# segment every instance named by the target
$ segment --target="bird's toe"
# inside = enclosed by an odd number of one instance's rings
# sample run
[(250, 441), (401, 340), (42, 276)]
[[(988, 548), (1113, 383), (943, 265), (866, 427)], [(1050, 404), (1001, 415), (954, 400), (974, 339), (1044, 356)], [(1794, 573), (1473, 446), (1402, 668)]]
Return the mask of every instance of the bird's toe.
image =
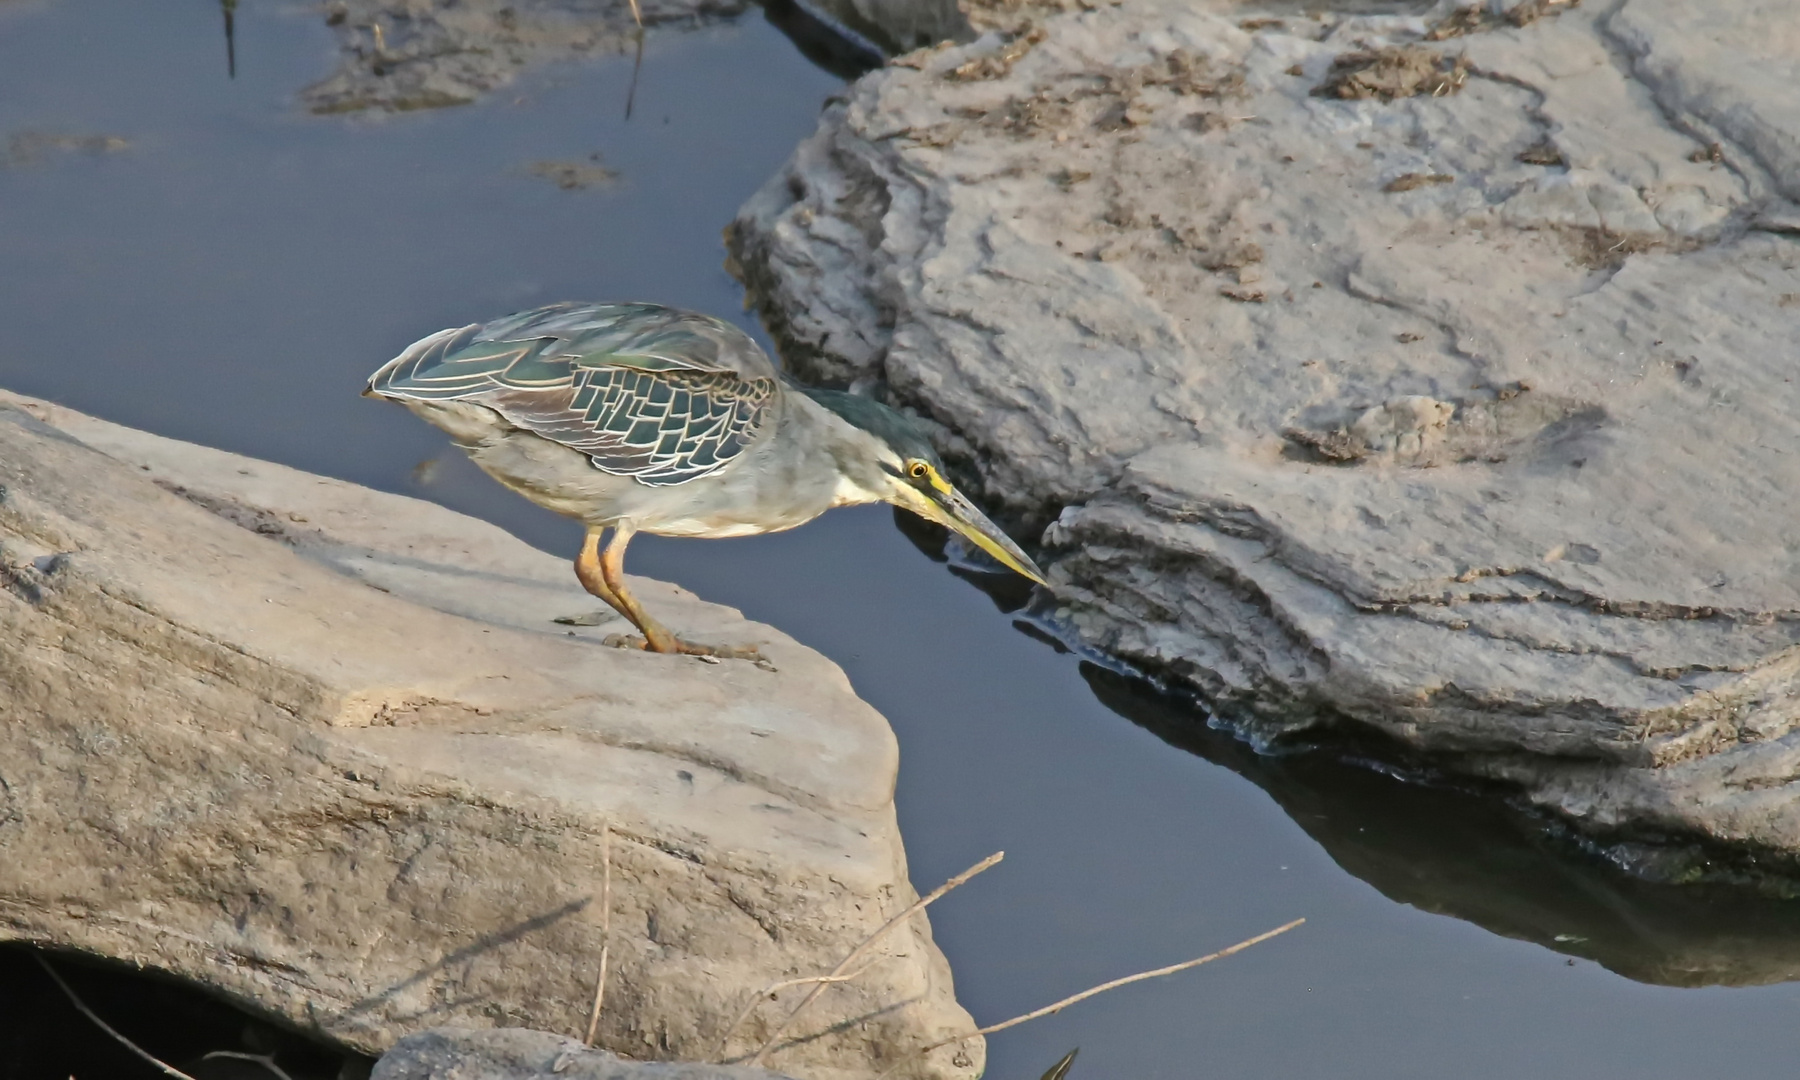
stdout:
[(611, 634), (604, 639), (604, 644), (611, 647), (640, 650), (660, 651), (711, 659), (732, 659), (743, 660), (765, 666), (768, 662), (754, 645), (721, 645), (693, 642), (673, 637), (673, 648), (660, 650), (653, 648), (644, 636), (635, 634)]

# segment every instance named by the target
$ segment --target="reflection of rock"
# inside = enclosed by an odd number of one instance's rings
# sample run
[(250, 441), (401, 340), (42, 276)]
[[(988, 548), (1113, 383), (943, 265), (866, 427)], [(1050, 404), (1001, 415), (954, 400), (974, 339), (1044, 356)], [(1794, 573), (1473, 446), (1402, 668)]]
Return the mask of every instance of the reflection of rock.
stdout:
[[(372, 108), (402, 111), (466, 104), (506, 84), (527, 69), (552, 62), (631, 51), (638, 39), (629, 0), (332, 0), (325, 18), (338, 37), (342, 53), (337, 71), (301, 92), (304, 105), (315, 113), (340, 113)], [(881, 62), (881, 52), (902, 52), (943, 40), (968, 40), (969, 24), (954, 0), (771, 0), (770, 19), (794, 36), (803, 49), (833, 71), (842, 67), (858, 73)], [(751, 0), (637, 0), (645, 26), (684, 25), (741, 15), (752, 6)]]
[[(1063, 620), (1090, 643), (1186, 679), (1237, 721), (1269, 735), (1348, 716), (1475, 774), (1519, 782), (1540, 802), (1597, 828), (1636, 825), (1800, 850), (1800, 534), (1800, 381), (1791, 370), (1800, 317), (1800, 211), (1794, 208), (1793, 38), (1777, 4), (1624, 0), (1619, 5), (1509, 4), (1469, 19), (1442, 5), (1427, 16), (1213, 14), (1187, 3), (1132, 0), (1086, 12), (1022, 3), (1016, 34), (916, 54), (860, 81), (739, 216), (732, 241), (748, 282), (796, 368), (836, 382), (879, 382), (944, 425), (947, 448), (982, 474), (991, 498), (1028, 526), (1045, 524)], [(1318, 94), (1346, 54), (1427, 49), (1444, 62), (1393, 61), (1346, 99)]]
[(565, 1080), (784, 1080), (775, 1074), (761, 1069), (689, 1064), (637, 1064), (586, 1047), (572, 1038), (517, 1028), (481, 1031), (452, 1028), (438, 1028), (409, 1037), (397, 1044), (377, 1062), (370, 1080)]
[(103, 135), (79, 135), (41, 131), (25, 131), (12, 134), (7, 140), (5, 150), (0, 156), (0, 167), (15, 168), (39, 164), (53, 155), (80, 153), (92, 156), (116, 153), (129, 148), (130, 142), (123, 137)]
[[(568, 630), (550, 620), (598, 606), (574, 585), (567, 563), (442, 508), (28, 404), (54, 428), (0, 404), (0, 895), (0, 937), (54, 944), (167, 970), (363, 1050), (437, 1023), (584, 1029), (600, 947), (603, 835), (612, 829), (611, 968), (601, 1040), (633, 1057), (708, 1059), (728, 1021), (766, 983), (827, 970), (912, 897), (891, 799), (898, 753), (890, 730), (829, 662), (774, 631), (659, 582), (638, 583), (675, 626), (703, 639), (756, 644), (776, 669), (621, 651), (600, 644), (616, 624)], [(867, 1076), (904, 1048), (972, 1026), (953, 998), (948, 970), (920, 917), (861, 980), (830, 989), (794, 1034), (818, 1038), (779, 1050), (771, 1060), (812, 1077)], [(947, 1048), (908, 1075), (945, 1078), (977, 1074), (980, 1060)], [(745, 1024), (732, 1049), (765, 1035), (777, 1004)]]
[[(301, 93), (306, 108), (323, 114), (372, 108), (407, 110), (465, 104), (507, 83), (527, 68), (552, 62), (629, 51), (635, 44), (635, 26), (628, 0), (341, 0), (328, 5), (327, 21), (338, 35), (342, 52), (339, 70)], [(750, 7), (749, 0), (640, 0), (639, 5), (646, 26), (737, 16)]]
[(796, 5), (871, 41), (890, 54), (903, 53), (944, 41), (968, 41), (974, 37), (968, 20), (955, 0), (788, 0)]
[(563, 190), (583, 190), (598, 187), (609, 187), (619, 179), (619, 173), (601, 163), (600, 155), (596, 153), (586, 160), (541, 160), (530, 163), (526, 170), (532, 175), (550, 181)]
[[(1103, 703), (1171, 743), (1239, 772), (1263, 788), (1345, 869), (1397, 902), (1470, 921), (1490, 931), (1589, 959), (1641, 982), (1676, 986), (1753, 985), (1800, 979), (1800, 938), (1793, 933), (1795, 900), (1722, 885), (1677, 885), (1648, 882), (1601, 863), (1542, 818), (1510, 808), (1499, 798), (1431, 785), (1404, 783), (1374, 769), (1344, 763), (1329, 752), (1260, 755), (1240, 740), (1205, 726), (1205, 716), (1088, 664), (1082, 669)], [(1685, 868), (1704, 873), (1704, 853), (1687, 852)], [(1625, 847), (1611, 853), (1627, 859), (1633, 852)]]

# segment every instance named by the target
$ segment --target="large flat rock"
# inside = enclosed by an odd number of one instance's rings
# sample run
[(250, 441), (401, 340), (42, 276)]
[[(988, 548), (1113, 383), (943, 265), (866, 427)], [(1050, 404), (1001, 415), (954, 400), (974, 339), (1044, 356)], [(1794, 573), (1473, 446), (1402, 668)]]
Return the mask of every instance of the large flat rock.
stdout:
[(1652, 830), (1800, 853), (1800, 418), (1800, 212), (1796, 208), (1800, 21), (1779, 1), (1494, 4), (1409, 15), (1286, 15), (1129, 0), (1089, 12), (1020, 6), (1011, 35), (920, 53), (860, 81), (738, 218), (732, 236), (745, 279), (795, 364), (817, 378), (879, 387), (943, 425), (943, 443), (1048, 550), (1058, 619), (1088, 643), (1187, 682), (1260, 738), (1349, 719), (1426, 751), (1449, 768), (1506, 780), (1597, 833)]
[[(891, 730), (830, 662), (773, 630), (665, 584), (641, 579), (634, 587), (672, 626), (706, 640), (756, 643), (769, 665), (658, 656), (604, 646), (617, 624), (568, 629), (550, 620), (594, 609), (566, 564), (490, 526), (429, 504), (103, 423), (48, 404), (0, 400), (0, 935), (169, 970), (356, 1048), (377, 1053), (406, 1033), (441, 1024), (584, 1030), (602, 942), (604, 868), (611, 862), (610, 969), (600, 1044), (629, 1058), (709, 1060), (754, 1049), (791, 998), (763, 1007), (720, 1054), (721, 1030), (761, 986), (824, 972), (913, 898), (892, 802), (898, 752)], [(922, 916), (884, 941), (885, 959), (856, 981), (830, 987), (769, 1062), (802, 1078), (863, 1076), (904, 1049), (971, 1027)], [(904, 1075), (951, 1078), (979, 1073), (980, 1046), (919, 1059)]]

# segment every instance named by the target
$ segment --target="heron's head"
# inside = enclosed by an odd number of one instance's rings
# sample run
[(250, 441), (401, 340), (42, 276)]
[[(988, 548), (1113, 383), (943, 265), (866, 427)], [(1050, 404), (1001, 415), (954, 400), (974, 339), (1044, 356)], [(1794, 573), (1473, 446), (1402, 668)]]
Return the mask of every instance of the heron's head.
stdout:
[(846, 479), (875, 499), (893, 504), (955, 531), (1011, 569), (1040, 584), (1047, 584), (1042, 572), (1022, 550), (944, 477), (943, 463), (921, 430), (907, 417), (871, 399), (845, 392), (800, 386), (801, 391), (870, 438), (858, 439), (852, 455), (838, 459)]

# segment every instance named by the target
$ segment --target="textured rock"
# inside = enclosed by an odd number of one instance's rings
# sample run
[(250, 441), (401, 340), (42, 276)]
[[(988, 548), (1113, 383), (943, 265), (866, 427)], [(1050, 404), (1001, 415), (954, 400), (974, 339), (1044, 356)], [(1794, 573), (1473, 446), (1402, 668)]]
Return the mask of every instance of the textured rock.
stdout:
[[(563, 561), (440, 507), (110, 425), (46, 405), (0, 406), (0, 934), (166, 969), (361, 1050), (378, 1051), (406, 1033), (446, 1023), (584, 1030), (601, 944), (601, 885), (610, 828), (611, 962), (601, 1044), (631, 1058), (710, 1060), (731, 1017), (768, 982), (824, 972), (913, 897), (891, 800), (898, 754), (891, 731), (830, 662), (775, 632), (657, 581), (634, 585), (676, 627), (702, 639), (756, 643), (773, 667), (642, 654), (603, 646), (616, 624), (568, 630), (550, 619), (594, 609)], [(892, 955), (857, 982), (831, 987), (793, 1034), (820, 1038), (780, 1048), (769, 1060), (803, 1078), (863, 1076), (901, 1050), (970, 1026), (922, 917), (885, 945)], [(979, 1049), (939, 1052), (908, 1075), (958, 1078), (979, 1072)], [(730, 1044), (739, 1053), (761, 1041), (780, 1006), (764, 1006)]]
[(884, 387), (944, 425), (944, 444), (1029, 531), (1045, 526), (1059, 620), (1088, 643), (1184, 680), (1259, 738), (1349, 718), (1432, 753), (1449, 768), (1520, 783), (1532, 798), (1597, 831), (1655, 829), (1792, 853), (1800, 849), (1800, 541), (1799, 214), (1793, 204), (1800, 26), (1785, 3), (1526, 3), (1412, 15), (1284, 17), (1130, 0), (1099, 11), (1025, 17), (1016, 34), (918, 54), (861, 81), (738, 217), (732, 240), (748, 284), (796, 366), (817, 378)]
[(641, 1063), (625, 1061), (604, 1052), (591, 1049), (574, 1039), (544, 1032), (514, 1028), (480, 1031), (456, 1028), (436, 1028), (403, 1039), (378, 1060), (370, 1080), (785, 1080), (777, 1074), (758, 1068), (681, 1063)]

